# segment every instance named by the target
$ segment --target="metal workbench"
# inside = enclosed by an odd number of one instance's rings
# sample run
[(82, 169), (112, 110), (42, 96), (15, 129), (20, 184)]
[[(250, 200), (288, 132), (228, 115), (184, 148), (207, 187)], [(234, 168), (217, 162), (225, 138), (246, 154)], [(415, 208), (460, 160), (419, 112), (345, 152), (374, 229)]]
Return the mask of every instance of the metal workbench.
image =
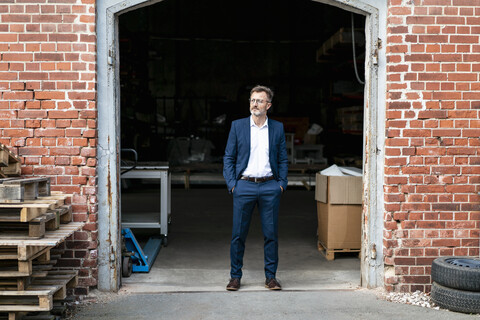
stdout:
[(121, 168), (123, 169), (129, 170), (121, 174), (121, 179), (160, 179), (160, 212), (148, 213), (140, 213), (127, 220), (122, 217), (122, 228), (156, 228), (160, 229), (160, 233), (164, 238), (164, 245), (167, 245), (168, 229), (168, 225), (170, 221), (171, 209), (171, 177), (168, 164), (160, 165), (144, 165), (140, 163), (132, 169), (126, 168)]

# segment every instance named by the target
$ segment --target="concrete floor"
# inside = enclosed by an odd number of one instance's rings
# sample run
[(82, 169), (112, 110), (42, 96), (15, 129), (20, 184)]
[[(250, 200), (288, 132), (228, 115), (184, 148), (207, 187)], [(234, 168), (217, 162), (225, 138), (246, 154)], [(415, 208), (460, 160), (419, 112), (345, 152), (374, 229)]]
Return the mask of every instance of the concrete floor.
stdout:
[[(366, 319), (370, 320), (422, 318), (435, 320), (446, 319), (480, 319), (476, 316), (388, 302), (380, 298), (381, 290), (356, 289), (360, 281), (359, 258), (339, 255), (334, 261), (327, 261), (316, 249), (316, 219), (314, 193), (299, 189), (287, 191), (282, 200), (280, 218), (280, 261), (278, 277), (283, 283), (284, 291), (272, 292), (263, 287), (263, 251), (261, 229), (258, 219), (253, 220), (246, 250), (244, 274), (241, 291), (227, 293), (225, 286), (229, 277), (229, 250), (232, 202), (230, 195), (223, 189), (175, 189), (172, 193), (172, 223), (168, 248), (162, 248), (152, 271), (147, 274), (134, 274), (129, 278), (123, 278), (124, 284), (119, 294), (95, 292), (88, 298), (95, 302), (80, 305), (71, 317), (76, 320), (97, 319), (107, 320), (120, 319), (138, 320), (143, 319), (256, 319), (260, 320), (275, 319)], [(153, 190), (153, 197), (138, 190), (133, 194), (123, 194), (124, 210), (151, 209), (157, 191)]]
[[(169, 239), (167, 247), (162, 248), (150, 273), (136, 273), (128, 278), (123, 278), (121, 293), (151, 293), (174, 292), (224, 291), (229, 278), (229, 249), (231, 233), (232, 199), (225, 188), (198, 188), (188, 189), (172, 189), (172, 223), (169, 230)], [(328, 261), (317, 251), (316, 238), (317, 220), (314, 192), (298, 188), (288, 190), (283, 196), (280, 208), (279, 227), (280, 241), (279, 250), (280, 260), (277, 276), (285, 290), (315, 290), (334, 289), (341, 290), (357, 288), (360, 284), (360, 262), (355, 254), (337, 254), (335, 261)], [(263, 252), (263, 239), (258, 213), (254, 216), (247, 241), (244, 262), (244, 274), (241, 291), (264, 291)], [(143, 211), (158, 211), (158, 189), (144, 189), (134, 186), (122, 193), (122, 209), (124, 214)], [(141, 239), (142, 229), (134, 233)]]
[(96, 303), (79, 306), (72, 318), (76, 320), (88, 320), (92, 319), (105, 320), (129, 319), (136, 320), (150, 319), (175, 320), (202, 320), (244, 319), (267, 320), (288, 319), (357, 320), (361, 319), (370, 320), (402, 320), (406, 319), (439, 320), (479, 320), (479, 315), (469, 315), (443, 310), (438, 310), (403, 304), (388, 302), (379, 298), (374, 290), (359, 289), (361, 290), (328, 290), (301, 292), (293, 291), (271, 292), (267, 290), (260, 292), (213, 292), (140, 294), (117, 295), (113, 294), (101, 295)]

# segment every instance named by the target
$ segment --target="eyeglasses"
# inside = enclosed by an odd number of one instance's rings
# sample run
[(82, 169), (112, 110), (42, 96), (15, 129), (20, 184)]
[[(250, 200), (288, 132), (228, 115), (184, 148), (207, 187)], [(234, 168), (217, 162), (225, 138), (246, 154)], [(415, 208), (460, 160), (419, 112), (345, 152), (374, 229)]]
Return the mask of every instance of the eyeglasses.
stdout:
[(265, 102), (269, 102), (268, 100), (258, 99), (249, 99), (250, 104), (256, 104), (254, 103), (263, 104)]

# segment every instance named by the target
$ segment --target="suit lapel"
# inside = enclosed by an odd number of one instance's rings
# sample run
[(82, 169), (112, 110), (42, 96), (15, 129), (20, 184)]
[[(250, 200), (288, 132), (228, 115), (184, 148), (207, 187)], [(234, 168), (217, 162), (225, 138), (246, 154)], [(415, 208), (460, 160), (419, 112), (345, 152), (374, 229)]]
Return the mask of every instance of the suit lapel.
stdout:
[(273, 151), (274, 143), (274, 136), (273, 127), (269, 118), (268, 119), (268, 126), (269, 144), (269, 157), (271, 157)]
[(250, 121), (250, 117), (247, 117), (245, 123), (245, 127), (244, 125), (245, 131), (244, 138), (246, 139), (245, 142), (248, 147), (248, 151), (250, 154), (251, 142), (251, 134)]
[(270, 117), (268, 120), (268, 149), (270, 154), (272, 152), (273, 140), (273, 130), (272, 123), (270, 121)]

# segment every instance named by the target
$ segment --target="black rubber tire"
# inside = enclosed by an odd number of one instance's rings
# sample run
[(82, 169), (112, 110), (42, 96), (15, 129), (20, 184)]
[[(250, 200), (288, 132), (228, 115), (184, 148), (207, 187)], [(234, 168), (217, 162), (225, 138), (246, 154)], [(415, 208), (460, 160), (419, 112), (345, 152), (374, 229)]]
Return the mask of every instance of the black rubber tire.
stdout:
[(131, 257), (124, 256), (123, 258), (122, 265), (122, 276), (125, 277), (130, 277), (133, 271), (133, 263)]
[(434, 303), (442, 308), (448, 309), (452, 311), (467, 313), (480, 313), (480, 293), (478, 292), (464, 291), (445, 287), (434, 282), (432, 285), (431, 298)]
[(472, 268), (464, 266), (455, 265), (450, 262), (454, 259), (460, 259), (473, 262), (478, 265), (480, 261), (479, 259), (474, 259), (471, 257), (442, 257), (435, 259), (432, 263), (432, 269), (431, 271), (432, 281), (446, 287), (461, 290), (480, 292), (480, 268)]

